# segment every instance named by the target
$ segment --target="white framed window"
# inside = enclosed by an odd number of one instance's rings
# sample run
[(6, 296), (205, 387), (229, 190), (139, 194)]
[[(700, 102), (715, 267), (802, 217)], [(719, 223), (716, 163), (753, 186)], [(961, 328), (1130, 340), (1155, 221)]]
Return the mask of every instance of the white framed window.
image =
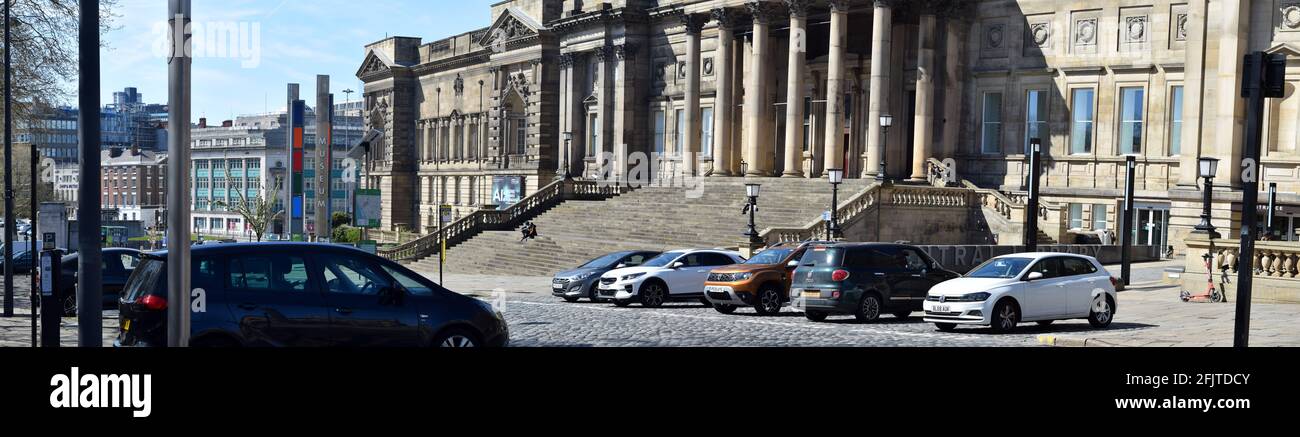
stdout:
[(1001, 148), (1000, 144), (1002, 129), (1002, 93), (998, 92), (985, 92), (983, 98), (981, 132), (981, 152), (985, 154), (996, 154), (1001, 152)]
[(1183, 125), (1183, 96), (1184, 88), (1181, 84), (1170, 88), (1170, 111), (1169, 156), (1177, 156), (1181, 154), (1181, 148)]
[(1072, 229), (1082, 229), (1084, 226), (1084, 219), (1083, 204), (1073, 203), (1069, 203), (1069, 227)]
[(675, 123), (675, 133), (674, 154), (679, 155), (685, 151), (686, 127), (686, 122), (683, 109), (677, 109), (674, 111)]
[(1108, 220), (1107, 219), (1107, 212), (1108, 208), (1106, 204), (1093, 204), (1091, 213), (1093, 230), (1102, 230), (1107, 229)]
[(1088, 154), (1092, 152), (1095, 114), (1094, 107), (1095, 90), (1091, 88), (1076, 88), (1071, 91), (1071, 113), (1072, 121), (1070, 154)]
[(588, 126), (587, 157), (595, 157), (599, 146), (600, 136), (600, 124), (599, 115), (596, 113), (590, 113), (588, 116)]
[(661, 110), (654, 111), (653, 130), (653, 151), (657, 154), (661, 156), (665, 153), (666, 147), (665, 140), (666, 142), (666, 112)]
[(1120, 155), (1141, 154), (1142, 150), (1144, 127), (1144, 109), (1145, 89), (1141, 87), (1121, 87), (1120, 92), (1120, 120), (1119, 151)]
[(700, 144), (702, 156), (712, 156), (713, 140), (713, 119), (714, 113), (712, 107), (703, 107), (701, 110), (701, 135)]
[(1048, 113), (1049, 107), (1048, 98), (1048, 93), (1044, 90), (1035, 89), (1027, 91), (1025, 104), (1026, 108), (1024, 149), (1024, 153), (1028, 155), (1032, 153), (1030, 146), (1031, 140), (1036, 138), (1046, 143), (1048, 139)]

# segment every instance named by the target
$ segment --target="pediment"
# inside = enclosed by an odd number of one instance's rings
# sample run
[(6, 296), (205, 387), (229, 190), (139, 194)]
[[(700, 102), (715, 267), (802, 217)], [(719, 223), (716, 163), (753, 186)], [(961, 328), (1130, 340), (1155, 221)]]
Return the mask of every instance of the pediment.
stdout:
[(1300, 47), (1290, 43), (1283, 42), (1275, 45), (1268, 49), (1266, 52), (1270, 54), (1283, 53), (1289, 58), (1300, 56)]
[(361, 66), (357, 72), (356, 76), (361, 77), (372, 74), (382, 72), (386, 72), (396, 65), (382, 53), (373, 50), (369, 50)]
[(483, 46), (491, 46), (514, 40), (535, 36), (543, 30), (544, 26), (518, 8), (510, 7), (505, 10), (487, 30), (479, 43)]

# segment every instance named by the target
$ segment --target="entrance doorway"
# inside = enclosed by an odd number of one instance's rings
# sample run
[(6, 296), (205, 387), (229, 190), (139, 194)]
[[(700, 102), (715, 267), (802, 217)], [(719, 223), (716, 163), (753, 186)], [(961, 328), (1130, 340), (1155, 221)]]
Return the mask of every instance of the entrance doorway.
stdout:
[(1170, 206), (1161, 204), (1135, 204), (1135, 216), (1133, 232), (1135, 245), (1152, 245), (1157, 247), (1162, 253), (1168, 245), (1168, 226), (1170, 214)]

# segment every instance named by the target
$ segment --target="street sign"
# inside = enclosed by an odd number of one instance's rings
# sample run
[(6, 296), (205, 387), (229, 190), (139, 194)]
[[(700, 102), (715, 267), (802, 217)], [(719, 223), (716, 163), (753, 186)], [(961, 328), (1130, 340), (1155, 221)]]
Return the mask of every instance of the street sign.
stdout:
[(822, 215), (822, 220), (828, 222), (832, 220), (832, 215), (831, 211), (824, 211)]
[(52, 232), (44, 232), (43, 235), (43, 242), (47, 248), (52, 248), (56, 243), (56, 234)]
[(442, 223), (450, 223), (452, 220), (453, 214), (451, 205), (444, 204), (439, 206), (439, 216)]
[(381, 199), (381, 194), (380, 190), (374, 189), (359, 189), (355, 191), (355, 200), (356, 208), (354, 222), (355, 226), (363, 228), (380, 228), (382, 208)]

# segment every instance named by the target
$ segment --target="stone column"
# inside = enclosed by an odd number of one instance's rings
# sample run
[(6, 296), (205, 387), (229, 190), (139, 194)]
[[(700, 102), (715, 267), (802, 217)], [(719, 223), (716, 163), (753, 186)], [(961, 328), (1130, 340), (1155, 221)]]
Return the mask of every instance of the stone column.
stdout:
[(831, 15), (826, 98), (825, 143), (826, 147), (824, 161), (824, 165), (827, 171), (823, 174), (829, 176), (829, 169), (844, 169), (844, 100), (843, 95), (846, 88), (844, 59), (847, 45), (848, 13), (852, 3), (848, 0), (830, 0)]
[(806, 63), (807, 41), (807, 11), (810, 4), (810, 0), (784, 0), (790, 12), (789, 53), (787, 82), (785, 145), (783, 177), (794, 178), (804, 177), (803, 165), (803, 153), (804, 133), (802, 128), (804, 117), (804, 71)]
[(933, 106), (936, 36), (936, 18), (932, 7), (927, 7), (919, 18), (918, 53), (918, 64), (916, 76), (916, 96), (914, 122), (914, 138), (911, 174), (910, 179), (915, 182), (926, 181), (925, 167), (926, 161), (930, 158), (933, 139)]
[[(1207, 17), (1208, 0), (1190, 0), (1185, 25), (1185, 57), (1183, 108), (1183, 131), (1182, 129), (1178, 185), (1195, 189), (1198, 184), (1198, 160), (1202, 151), (1202, 121), (1204, 105)], [(1175, 21), (1174, 26), (1180, 25)]]
[(752, 70), (747, 74), (749, 81), (746, 85), (744, 109), (745, 125), (745, 160), (748, 164), (748, 176), (771, 176), (773, 169), (769, 151), (761, 150), (763, 145), (768, 143), (764, 136), (769, 134), (767, 119), (768, 112), (767, 102), (770, 65), (767, 56), (769, 46), (770, 22), (775, 14), (771, 3), (761, 1), (746, 3), (753, 17), (752, 48), (750, 55)]
[(694, 14), (686, 14), (681, 17), (685, 26), (686, 42), (686, 79), (684, 103), (684, 113), (686, 132), (683, 136), (685, 140), (684, 149), (682, 154), (684, 175), (696, 177), (700, 160), (702, 127), (700, 101), (701, 75), (700, 35), (706, 22), (705, 17)]
[(612, 48), (616, 70), (613, 76), (614, 100), (613, 136), (606, 143), (610, 145), (610, 150), (614, 153), (615, 175), (623, 177), (629, 169), (631, 148), (637, 146), (637, 110), (644, 104), (637, 81), (636, 59), (638, 47), (635, 43), (625, 42)]
[[(597, 128), (601, 130), (597, 134), (598, 139), (597, 144), (592, 149), (596, 154), (597, 160), (596, 165), (601, 166), (601, 155), (606, 152), (613, 152), (612, 147), (609, 146), (612, 135), (614, 100), (613, 73), (611, 65), (615, 60), (613, 48), (608, 45), (595, 50), (598, 78), (596, 83), (598, 104), (597, 116), (598, 120)], [(615, 175), (622, 174), (613, 168), (616, 161), (611, 161), (603, 163), (610, 168), (602, 168), (601, 171), (610, 171)], [(599, 176), (608, 176), (603, 174)]]
[(1241, 98), (1241, 90), (1243, 67), (1242, 62), (1247, 46), (1249, 19), (1248, 9), (1251, 2), (1247, 0), (1224, 0), (1222, 6), (1216, 9), (1215, 13), (1220, 16), (1222, 26), (1220, 30), (1218, 49), (1219, 54), (1218, 67), (1215, 156), (1221, 160), (1219, 173), (1215, 183), (1231, 186), (1235, 188), (1240, 187), (1242, 148), (1245, 111), (1245, 100)]
[(944, 92), (942, 97), (944, 114), (943, 134), (938, 152), (942, 158), (951, 158), (955, 157), (957, 145), (960, 140), (961, 116), (961, 106), (963, 90), (963, 68), (961, 60), (962, 48), (966, 42), (964, 38), (964, 23), (957, 15), (957, 10), (950, 8), (945, 11), (944, 19), (946, 28), (945, 71), (944, 78)]
[[(882, 146), (882, 133), (879, 121), (881, 115), (888, 112), (889, 82), (889, 60), (891, 53), (892, 25), (892, 0), (874, 0), (872, 48), (869, 97), (867, 149), (862, 173), (863, 177), (873, 176), (878, 173), (880, 162), (885, 152)], [(828, 107), (830, 101), (828, 96)]]
[(732, 84), (733, 78), (733, 58), (735, 14), (729, 9), (721, 8), (712, 10), (712, 18), (717, 22), (718, 39), (714, 63), (716, 94), (714, 108), (714, 150), (713, 154), (714, 162), (713, 176), (733, 176), (732, 141), (734, 97)]

